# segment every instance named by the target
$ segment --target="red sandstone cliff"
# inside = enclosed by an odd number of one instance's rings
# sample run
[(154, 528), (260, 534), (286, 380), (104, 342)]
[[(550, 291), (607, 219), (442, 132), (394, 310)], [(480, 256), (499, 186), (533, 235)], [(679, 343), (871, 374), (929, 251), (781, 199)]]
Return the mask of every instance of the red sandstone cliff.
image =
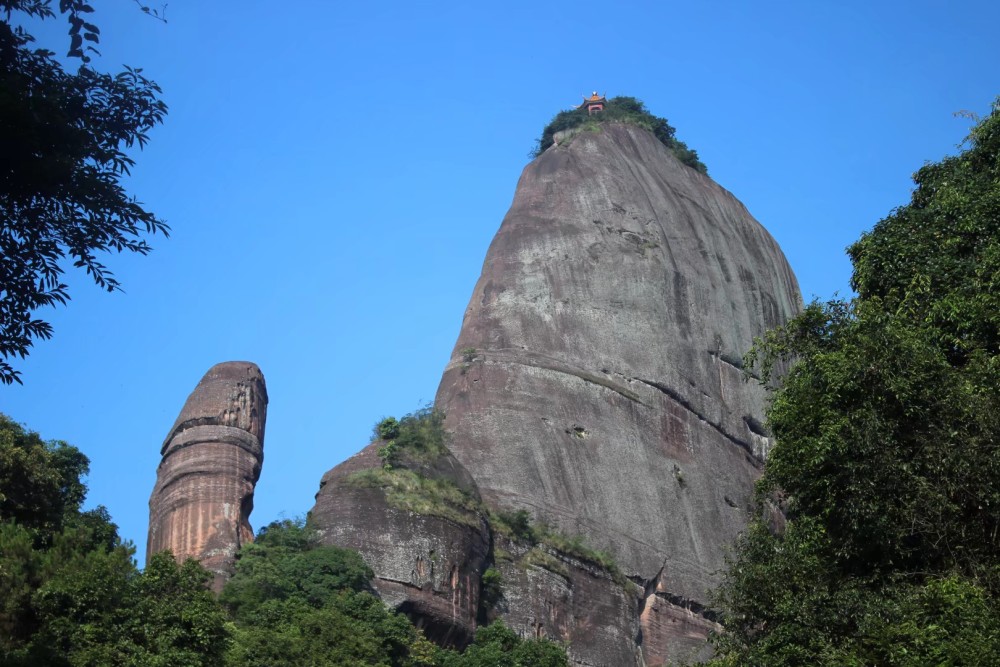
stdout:
[[(603, 124), (598, 132), (581, 132), (552, 147), (524, 169), (512, 206), (491, 245), (437, 395), (437, 407), (446, 413), (452, 454), (490, 510), (528, 510), (534, 517), (613, 555), (625, 579), (571, 554), (511, 542), (491, 529), (489, 557), (480, 558), (481, 543), (456, 521), (393, 509), (382, 494), (359, 491), (342, 482), (359, 461), (346, 461), (325, 476), (312, 517), (331, 543), (357, 547), (383, 582), (397, 582), (389, 602), (420, 620), (420, 606), (453, 595), (456, 589), (422, 573), (421, 564), (440, 556), (438, 543), (447, 544), (449, 564), (466, 569), (494, 564), (504, 575), (504, 597), (491, 613), (526, 635), (543, 635), (568, 642), (571, 660), (578, 665), (653, 665), (705, 655), (705, 636), (714, 624), (704, 607), (727, 548), (747, 522), (751, 491), (770, 442), (761, 426), (765, 396), (756, 384), (743, 382), (740, 359), (757, 335), (784, 322), (802, 306), (796, 281), (777, 244), (736, 198), (707, 177), (681, 164), (650, 132), (634, 126)], [(468, 606), (453, 615), (457, 633), (468, 634), (472, 609)], [(434, 623), (448, 618), (431, 608)]]
[[(614, 555), (624, 574), (645, 588), (640, 601), (643, 651), (648, 665), (697, 653), (711, 622), (702, 612), (728, 546), (747, 522), (751, 490), (767, 451), (768, 439), (761, 427), (765, 398), (759, 385), (742, 381), (741, 359), (756, 337), (794, 315), (802, 305), (796, 281), (778, 245), (737, 199), (709, 178), (679, 163), (651, 133), (632, 125), (603, 124), (599, 132), (582, 132), (551, 148), (524, 169), (512, 205), (489, 250), (435, 404), (447, 414), (454, 455), (471, 474), (489, 506), (529, 510), (535, 517)], [(523, 630), (545, 619), (517, 618), (509, 621)]]

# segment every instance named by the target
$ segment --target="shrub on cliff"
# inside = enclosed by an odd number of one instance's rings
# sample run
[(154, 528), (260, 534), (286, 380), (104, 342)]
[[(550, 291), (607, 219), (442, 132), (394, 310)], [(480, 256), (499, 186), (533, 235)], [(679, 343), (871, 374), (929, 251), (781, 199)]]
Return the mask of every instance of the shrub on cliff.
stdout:
[(614, 122), (634, 124), (649, 130), (683, 163), (701, 173), (707, 174), (707, 168), (698, 158), (697, 152), (676, 138), (674, 129), (665, 118), (656, 116), (649, 112), (643, 102), (633, 97), (619, 96), (608, 99), (603, 111), (590, 114), (584, 109), (573, 109), (559, 112), (543, 130), (542, 134), (532, 155), (536, 158), (554, 143), (556, 133), (576, 128), (587, 129), (596, 129), (601, 123)]
[(769, 531), (765, 510), (742, 538), (720, 593), (727, 632), (719, 637), (720, 664), (878, 664), (882, 665), (995, 664), (1000, 649), (1000, 406), (1000, 103), (974, 128), (964, 152), (918, 170), (911, 202), (895, 210), (850, 248), (856, 299), (811, 304), (800, 316), (759, 342), (746, 361), (759, 367), (766, 382), (777, 362), (792, 362), (772, 400), (767, 418), (776, 440), (757, 490), (762, 504), (780, 499), (788, 521), (784, 532)]
[(377, 452), (387, 470), (396, 465), (402, 455), (417, 461), (427, 461), (435, 459), (448, 451), (446, 446), (447, 434), (444, 428), (445, 415), (430, 405), (406, 415), (400, 420), (390, 417), (380, 420), (373, 429), (373, 437), (386, 442)]

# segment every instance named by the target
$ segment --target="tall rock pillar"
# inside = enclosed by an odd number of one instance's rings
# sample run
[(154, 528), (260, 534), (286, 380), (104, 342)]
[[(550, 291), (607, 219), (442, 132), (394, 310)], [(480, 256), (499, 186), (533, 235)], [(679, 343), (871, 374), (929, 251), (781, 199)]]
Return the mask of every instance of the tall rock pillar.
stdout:
[(264, 434), (268, 399), (263, 373), (251, 362), (230, 361), (215, 365), (208, 371), (188, 398), (179, 416), (164, 441), (156, 483), (149, 501), (150, 515), (147, 548), (147, 562), (154, 553), (170, 549), (178, 561), (193, 557), (216, 576), (212, 587), (218, 592), (232, 573), (235, 553), (243, 543), (252, 541), (253, 532), (248, 520), (253, 507), (253, 492), (262, 468)]

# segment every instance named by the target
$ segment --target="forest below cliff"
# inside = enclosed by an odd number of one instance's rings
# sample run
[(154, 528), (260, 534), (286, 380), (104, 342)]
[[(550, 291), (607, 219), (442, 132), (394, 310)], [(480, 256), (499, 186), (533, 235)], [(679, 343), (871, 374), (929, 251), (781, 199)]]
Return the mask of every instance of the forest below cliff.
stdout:
[(498, 622), (481, 629), (463, 653), (432, 645), (404, 616), (388, 609), (370, 587), (372, 571), (355, 551), (320, 545), (312, 531), (300, 521), (283, 520), (261, 528), (255, 541), (241, 549), (235, 574), (218, 597), (206, 587), (212, 576), (193, 559), (178, 565), (168, 551), (154, 555), (143, 572), (137, 569), (133, 547), (119, 538), (117, 528), (104, 508), (82, 511), (89, 460), (69, 443), (48, 441), (0, 415), (0, 664), (5, 667), (110, 665), (163, 666), (231, 665), (235, 666), (378, 665), (388, 667), (483, 667), (502, 664), (547, 667), (567, 665), (564, 647), (545, 640), (524, 640)]

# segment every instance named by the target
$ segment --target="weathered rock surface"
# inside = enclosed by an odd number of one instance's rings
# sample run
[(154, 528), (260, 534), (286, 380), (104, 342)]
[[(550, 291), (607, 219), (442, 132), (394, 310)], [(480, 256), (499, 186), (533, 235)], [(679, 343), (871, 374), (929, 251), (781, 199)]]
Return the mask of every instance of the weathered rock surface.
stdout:
[[(751, 492), (769, 445), (761, 424), (765, 397), (757, 384), (743, 382), (740, 358), (757, 335), (788, 320), (801, 306), (796, 280), (776, 243), (735, 198), (708, 178), (680, 164), (651, 133), (633, 126), (603, 125), (600, 131), (567, 135), (525, 169), (511, 207), (489, 251), (435, 404), (447, 414), (450, 451), (431, 461), (404, 460), (395, 473), (446, 482), (476, 500), (473, 504), (443, 505), (400, 477), (387, 478), (375, 443), (325, 475), (310, 520), (327, 543), (358, 549), (376, 574), (375, 587), (386, 603), (408, 614), (440, 643), (459, 647), (470, 639), (478, 622), (499, 618), (525, 636), (547, 636), (567, 643), (574, 666), (657, 665), (707, 656), (706, 635), (717, 626), (705, 606), (725, 553), (747, 521)], [(614, 554), (620, 573), (542, 543), (529, 545), (492, 530), (480, 501), (494, 510), (526, 510), (556, 533), (582, 536), (587, 546)], [(503, 595), (492, 609), (479, 604), (482, 574), (492, 565), (503, 575)]]
[(545, 637), (568, 645), (568, 655), (572, 664), (582, 666), (607, 666), (624, 667), (641, 664), (639, 657), (640, 628), (638, 612), (638, 588), (623, 579), (616, 580), (609, 572), (595, 564), (568, 555), (544, 545), (531, 546), (518, 543), (497, 535), (494, 544), (495, 552), (504, 554), (504, 558), (497, 558), (496, 567), (503, 577), (503, 595), (491, 613), (491, 618), (499, 618), (523, 637)]
[(263, 374), (254, 363), (231, 361), (212, 366), (191, 394), (165, 440), (161, 450), (162, 459), (157, 472), (157, 480), (149, 501), (150, 513), (147, 560), (155, 553), (169, 549), (177, 559), (195, 558), (216, 576), (212, 587), (219, 591), (232, 572), (235, 553), (241, 545), (254, 539), (249, 519), (253, 506), (253, 492), (262, 467), (267, 395)]
[[(377, 441), (324, 475), (309, 521), (319, 532), (324, 543), (357, 550), (375, 573), (374, 588), (388, 606), (406, 614), (431, 639), (446, 647), (465, 647), (474, 636), (479, 606), (480, 582), (490, 550), (490, 533), (484, 517), (472, 508), (451, 504), (408, 483), (412, 477), (392, 477), (414, 473), (426, 480), (439, 481), (467, 494), (472, 507), (480, 499), (470, 476), (449, 453), (428, 461), (412, 460), (404, 453), (392, 472), (385, 471), (376, 450), (386, 443)], [(393, 488), (393, 479), (397, 479), (405, 488)]]
[[(453, 454), (473, 477), (489, 506), (525, 510), (568, 535), (582, 534), (591, 546), (613, 553), (624, 573), (648, 589), (638, 606), (646, 664), (688, 656), (712, 624), (701, 612), (727, 549), (747, 522), (750, 495), (769, 444), (761, 425), (765, 396), (755, 383), (743, 383), (740, 359), (757, 335), (788, 320), (801, 306), (797, 283), (777, 244), (728, 191), (677, 161), (651, 133), (635, 126), (606, 124), (597, 132), (582, 132), (551, 148), (524, 169), (512, 206), (490, 248), (435, 402), (446, 414)], [(529, 621), (512, 610), (506, 622), (520, 627)]]

